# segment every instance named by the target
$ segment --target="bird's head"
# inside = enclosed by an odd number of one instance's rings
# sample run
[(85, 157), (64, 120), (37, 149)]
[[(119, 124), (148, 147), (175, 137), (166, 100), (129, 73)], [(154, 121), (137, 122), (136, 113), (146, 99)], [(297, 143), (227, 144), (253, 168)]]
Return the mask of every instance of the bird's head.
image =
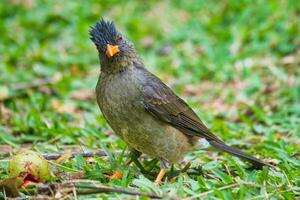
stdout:
[(108, 70), (119, 70), (115, 68), (122, 68), (122, 66), (128, 65), (128, 61), (129, 62), (136, 57), (135, 50), (132, 43), (127, 40), (121, 33), (117, 31), (113, 22), (106, 21), (102, 19), (96, 23), (92, 28), (91, 26), (90, 33), (91, 39), (96, 46), (99, 53), (101, 64), (101, 68), (111, 68)]

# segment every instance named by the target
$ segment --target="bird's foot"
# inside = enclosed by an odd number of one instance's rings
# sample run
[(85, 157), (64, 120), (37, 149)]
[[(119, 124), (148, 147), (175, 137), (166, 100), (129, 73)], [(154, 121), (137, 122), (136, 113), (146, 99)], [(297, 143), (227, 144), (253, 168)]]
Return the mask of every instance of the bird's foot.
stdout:
[(154, 182), (156, 185), (160, 185), (162, 180), (165, 175), (166, 171), (166, 169), (161, 169)]
[(160, 185), (162, 180), (164, 177), (166, 173), (167, 169), (171, 168), (170, 167), (170, 164), (164, 160), (162, 159), (160, 159), (160, 165), (161, 169), (154, 182), (156, 185)]

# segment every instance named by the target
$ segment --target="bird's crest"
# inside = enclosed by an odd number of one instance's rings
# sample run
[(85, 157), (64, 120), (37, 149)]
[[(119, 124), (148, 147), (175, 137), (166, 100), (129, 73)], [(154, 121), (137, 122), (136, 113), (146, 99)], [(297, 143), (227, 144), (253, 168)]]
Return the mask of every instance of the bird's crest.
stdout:
[(90, 32), (89, 30), (90, 37), (94, 44), (98, 47), (100, 46), (100, 47), (107, 44), (113, 44), (115, 43), (115, 39), (118, 33), (113, 22), (111, 21), (106, 21), (103, 19), (101, 19), (101, 20), (91, 27)]

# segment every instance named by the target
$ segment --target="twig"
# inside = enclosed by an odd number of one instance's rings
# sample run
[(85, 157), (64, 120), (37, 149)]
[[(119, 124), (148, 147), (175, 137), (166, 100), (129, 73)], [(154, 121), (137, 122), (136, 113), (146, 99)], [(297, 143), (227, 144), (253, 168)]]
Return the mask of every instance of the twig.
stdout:
[[(87, 194), (104, 193), (119, 193), (131, 195), (143, 196), (147, 196), (151, 198), (158, 199), (162, 199), (162, 197), (154, 194), (140, 193), (142, 192), (127, 190), (119, 188), (100, 187), (98, 186), (81, 186), (75, 185), (77, 193), (78, 194)], [(84, 189), (85, 190), (80, 190), (80, 189)]]
[[(101, 157), (106, 156), (108, 155), (103, 151), (87, 151), (85, 152), (73, 152), (71, 155), (71, 157), (73, 157), (77, 155), (79, 155), (85, 157), (90, 157), (96, 155)], [(54, 160), (59, 158), (66, 153), (58, 153), (56, 154), (43, 154), (44, 158), (48, 160)]]
[[(47, 195), (53, 195), (54, 190), (56, 194), (65, 195), (75, 193), (77, 196), (80, 195), (96, 194), (103, 193), (117, 193), (130, 195), (141, 196), (146, 196), (150, 198), (157, 199), (162, 199), (162, 197), (155, 194), (144, 193), (132, 190), (128, 190), (126, 189), (109, 187), (99, 186), (91, 186), (74, 184), (74, 182), (69, 182), (69, 181), (65, 183), (51, 184), (38, 184), (37, 187), (37, 194), (42, 195), (42, 194)], [(75, 183), (80, 183), (78, 179)], [(82, 180), (80, 182), (84, 181), (84, 183), (88, 183), (86, 181)]]

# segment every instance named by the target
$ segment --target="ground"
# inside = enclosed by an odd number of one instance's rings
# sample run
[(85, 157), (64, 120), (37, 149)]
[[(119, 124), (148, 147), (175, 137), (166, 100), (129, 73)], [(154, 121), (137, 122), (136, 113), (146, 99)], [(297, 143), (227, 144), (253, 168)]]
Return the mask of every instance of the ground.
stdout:
[[(93, 184), (157, 194), (166, 198), (209, 199), (295, 199), (300, 198), (300, 68), (300, 4), (296, 1), (258, 1), (254, 2), (229, 0), (225, 1), (131, 1), (63, 1), (11, 0), (0, 3), (0, 112), (0, 179), (7, 178), (8, 155), (20, 149), (28, 147), (45, 154), (102, 150), (109, 155), (100, 157), (96, 156), (88, 158), (78, 155), (72, 158), (66, 154), (57, 161), (49, 161), (52, 169), (52, 177), (50, 183), (67, 182), (71, 180), (84, 179)], [(276, 169), (253, 170), (249, 164), (229, 155), (217, 151), (198, 149), (188, 154), (182, 164), (173, 167), (176, 171), (190, 161), (192, 166), (188, 171), (172, 178), (165, 179), (160, 187), (153, 184), (153, 175), (158, 172), (158, 164), (154, 164), (150, 173), (142, 173), (135, 165), (125, 166), (127, 146), (122, 140), (115, 136), (103, 117), (96, 104), (94, 91), (100, 68), (96, 50), (89, 38), (88, 31), (91, 26), (102, 17), (115, 21), (116, 26), (132, 41), (148, 69), (158, 76), (184, 98), (213, 132), (229, 144), (239, 148), (252, 155), (276, 165)], [(125, 194), (104, 194), (75, 195), (79, 199), (98, 197), (106, 199), (129, 197)], [(120, 180), (108, 179), (115, 170), (121, 171), (124, 175)], [(144, 165), (149, 170), (151, 163), (148, 157), (142, 159)], [(23, 191), (22, 195), (31, 195)]]

